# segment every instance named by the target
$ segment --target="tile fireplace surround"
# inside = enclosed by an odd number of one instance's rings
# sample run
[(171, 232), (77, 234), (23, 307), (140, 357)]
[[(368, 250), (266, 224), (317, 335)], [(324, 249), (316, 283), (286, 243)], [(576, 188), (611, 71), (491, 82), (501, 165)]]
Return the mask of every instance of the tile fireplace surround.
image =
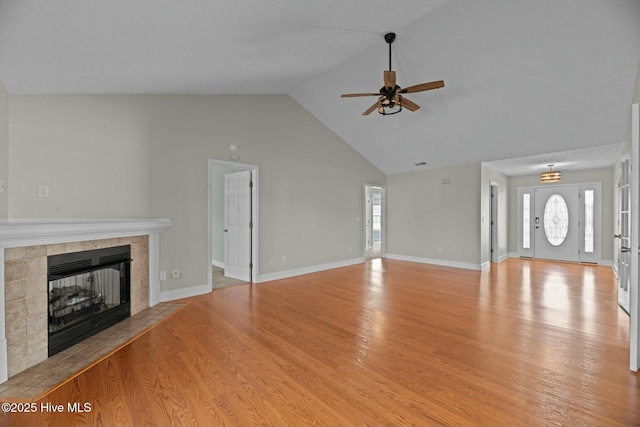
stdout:
[(11, 376), (47, 359), (47, 301), (46, 284), (47, 256), (104, 247), (131, 245), (132, 253), (131, 296), (132, 316), (148, 307), (152, 307), (160, 302), (159, 260), (159, 234), (172, 225), (167, 219), (138, 219), (130, 220), (0, 220), (0, 385)]

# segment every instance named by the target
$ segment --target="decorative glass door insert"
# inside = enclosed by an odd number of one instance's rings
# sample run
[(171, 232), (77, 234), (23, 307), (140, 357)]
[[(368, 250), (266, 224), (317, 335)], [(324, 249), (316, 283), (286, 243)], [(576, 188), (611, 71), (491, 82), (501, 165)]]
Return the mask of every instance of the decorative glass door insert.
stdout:
[(543, 221), (545, 235), (549, 243), (554, 246), (560, 246), (566, 239), (569, 228), (569, 213), (567, 204), (565, 200), (561, 195), (556, 193), (552, 195), (547, 199), (544, 210)]

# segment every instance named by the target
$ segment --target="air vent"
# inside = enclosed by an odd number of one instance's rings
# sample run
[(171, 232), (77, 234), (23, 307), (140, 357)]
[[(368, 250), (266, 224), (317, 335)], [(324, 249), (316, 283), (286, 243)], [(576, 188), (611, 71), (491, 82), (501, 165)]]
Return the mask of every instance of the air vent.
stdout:
[(68, 262), (49, 266), (49, 274), (58, 275), (63, 275), (72, 272), (86, 269), (92, 267), (92, 259), (86, 259)]
[(68, 276), (74, 275), (85, 272), (93, 271), (108, 265), (114, 265), (123, 262), (127, 263), (131, 261), (131, 256), (130, 245), (106, 248), (78, 252), (53, 255), (48, 257), (48, 268), (49, 280), (56, 280)]
[(114, 254), (112, 255), (101, 256), (99, 259), (99, 264), (101, 265), (108, 264), (112, 264), (125, 261), (131, 260), (127, 257), (123, 257), (123, 255), (121, 254)]

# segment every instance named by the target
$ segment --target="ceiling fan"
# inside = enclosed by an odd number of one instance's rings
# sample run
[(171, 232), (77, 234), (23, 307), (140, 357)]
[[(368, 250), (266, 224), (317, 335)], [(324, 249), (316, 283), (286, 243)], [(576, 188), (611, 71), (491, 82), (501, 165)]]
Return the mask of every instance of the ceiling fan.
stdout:
[(404, 108), (410, 111), (414, 111), (419, 110), (420, 106), (402, 96), (402, 94), (419, 92), (444, 87), (444, 81), (440, 80), (402, 88), (396, 84), (396, 73), (392, 70), (391, 61), (391, 45), (395, 39), (396, 33), (387, 33), (384, 37), (389, 46), (389, 70), (383, 73), (384, 86), (380, 88), (379, 93), (364, 93), (342, 94), (341, 98), (369, 96), (375, 96), (379, 97), (378, 101), (362, 114), (367, 115), (377, 109), (380, 114), (385, 115), (389, 115), (398, 113)]

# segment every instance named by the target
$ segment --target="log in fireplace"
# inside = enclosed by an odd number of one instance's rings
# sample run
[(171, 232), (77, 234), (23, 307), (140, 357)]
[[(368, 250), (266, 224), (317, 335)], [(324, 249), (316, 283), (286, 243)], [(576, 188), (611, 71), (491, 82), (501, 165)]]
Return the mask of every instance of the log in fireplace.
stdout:
[(130, 284), (131, 250), (129, 245), (48, 256), (48, 353), (49, 357), (125, 319), (130, 316)]

